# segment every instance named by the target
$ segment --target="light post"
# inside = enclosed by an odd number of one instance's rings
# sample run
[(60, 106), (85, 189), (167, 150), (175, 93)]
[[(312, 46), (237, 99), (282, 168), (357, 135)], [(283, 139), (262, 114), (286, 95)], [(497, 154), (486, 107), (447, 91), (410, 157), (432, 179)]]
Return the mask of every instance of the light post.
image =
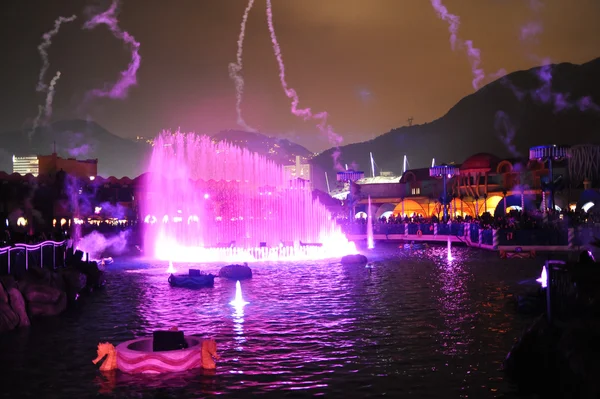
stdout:
[(530, 160), (536, 160), (542, 162), (548, 161), (550, 194), (550, 209), (555, 210), (554, 191), (553, 161), (559, 161), (567, 157), (569, 153), (569, 146), (559, 145), (543, 145), (530, 148), (529, 157)]
[(337, 172), (337, 181), (343, 184), (349, 183), (349, 192), (347, 196), (346, 201), (349, 209), (349, 220), (352, 221), (354, 220), (354, 208), (355, 204), (358, 199), (359, 195), (353, 192), (353, 184), (358, 180), (364, 178), (364, 171), (344, 170), (346, 171)]
[(444, 220), (448, 220), (448, 211), (447, 207), (448, 203), (447, 196), (447, 179), (451, 178), (459, 174), (459, 169), (456, 167), (451, 165), (441, 164), (443, 165), (433, 166), (429, 168), (430, 176), (435, 177), (441, 177), (443, 181), (443, 196), (442, 201), (444, 212)]

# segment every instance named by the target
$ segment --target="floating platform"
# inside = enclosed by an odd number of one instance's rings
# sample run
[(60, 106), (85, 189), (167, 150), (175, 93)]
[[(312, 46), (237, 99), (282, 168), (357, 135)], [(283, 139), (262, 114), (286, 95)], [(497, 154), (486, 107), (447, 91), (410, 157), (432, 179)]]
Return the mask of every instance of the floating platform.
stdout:
[(168, 279), (169, 284), (173, 287), (178, 287), (191, 289), (210, 288), (214, 287), (214, 280), (216, 276), (209, 274), (205, 274), (198, 270), (190, 269), (188, 275), (177, 275), (171, 274)]

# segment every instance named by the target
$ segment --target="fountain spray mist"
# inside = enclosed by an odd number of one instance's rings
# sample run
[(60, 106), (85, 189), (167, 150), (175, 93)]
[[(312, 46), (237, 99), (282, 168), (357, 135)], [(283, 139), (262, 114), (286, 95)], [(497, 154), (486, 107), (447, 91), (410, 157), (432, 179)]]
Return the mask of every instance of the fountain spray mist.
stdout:
[(254, 0), (249, 0), (242, 19), (239, 37), (237, 43), (237, 52), (236, 63), (229, 63), (229, 76), (234, 81), (236, 89), (236, 101), (237, 123), (244, 129), (252, 132), (256, 132), (256, 130), (248, 125), (245, 121), (242, 116), (241, 106), (243, 95), (245, 82), (241, 73), (243, 66), (243, 41), (244, 43), (246, 25), (249, 13), (254, 5)]
[(88, 93), (88, 97), (107, 97), (113, 99), (122, 99), (126, 98), (130, 87), (137, 84), (137, 79), (136, 75), (141, 63), (141, 58), (139, 54), (140, 43), (136, 41), (134, 37), (127, 32), (120, 29), (116, 15), (118, 11), (119, 1), (113, 0), (110, 8), (106, 11), (93, 17), (84, 24), (83, 28), (90, 30), (101, 24), (105, 24), (117, 39), (119, 39), (130, 46), (131, 50), (131, 61), (125, 71), (121, 72), (120, 79), (111, 85), (107, 85), (102, 89), (95, 89)]
[(481, 60), (481, 53), (480, 49), (474, 47), (472, 40), (461, 41), (458, 37), (458, 31), (460, 24), (460, 18), (457, 16), (450, 13), (440, 0), (431, 0), (431, 4), (437, 13), (438, 17), (449, 24), (450, 40), (452, 51), (456, 50), (457, 43), (466, 48), (466, 52), (470, 63), (473, 76), (472, 86), (475, 90), (479, 89), (481, 83), (485, 77), (484, 71), (480, 68)]
[(60, 17), (55, 20), (53, 29), (42, 36), (43, 40), (41, 44), (38, 46), (38, 50), (42, 59), (42, 66), (39, 73), (38, 83), (36, 90), (39, 92), (44, 91), (49, 88), (44, 82), (45, 75), (50, 66), (48, 56), (48, 48), (51, 46), (53, 37), (58, 34), (59, 31), (62, 24), (74, 21), (77, 17), (74, 15), (70, 17)]
[(280, 81), (283, 89), (287, 97), (292, 100), (291, 111), (296, 116), (301, 117), (305, 120), (316, 120), (321, 121), (317, 126), (321, 132), (327, 137), (329, 141), (336, 149), (332, 155), (334, 161), (334, 165), (337, 170), (344, 170), (339, 161), (340, 152), (339, 147), (343, 140), (341, 136), (334, 132), (332, 126), (328, 124), (328, 112), (322, 112), (313, 114), (310, 108), (298, 108), (300, 100), (295, 90), (288, 85), (285, 74), (285, 67), (279, 43), (274, 28), (272, 8), (271, 0), (267, 0), (267, 10), (266, 8), (268, 26), (272, 42), (274, 53), (278, 63)]

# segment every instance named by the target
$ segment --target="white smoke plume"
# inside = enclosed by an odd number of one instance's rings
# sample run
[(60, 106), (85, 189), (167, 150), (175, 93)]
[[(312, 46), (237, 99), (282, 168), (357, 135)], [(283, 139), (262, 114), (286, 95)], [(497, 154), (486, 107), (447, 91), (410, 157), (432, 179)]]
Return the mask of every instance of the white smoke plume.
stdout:
[(229, 63), (229, 76), (234, 81), (236, 89), (236, 101), (237, 123), (244, 129), (252, 132), (256, 132), (256, 130), (248, 125), (245, 121), (242, 115), (241, 105), (244, 91), (245, 82), (241, 73), (243, 66), (243, 45), (245, 37), (245, 33), (248, 16), (254, 4), (254, 0), (249, 0), (249, 1), (243, 15), (239, 37), (237, 43), (237, 52), (236, 63)]
[(48, 55), (48, 48), (51, 46), (53, 37), (58, 34), (59, 31), (62, 24), (74, 21), (77, 18), (75, 14), (70, 17), (60, 17), (55, 20), (53, 29), (42, 36), (43, 40), (41, 44), (38, 46), (38, 50), (42, 59), (42, 66), (39, 75), (38, 82), (36, 90), (39, 92), (45, 91), (49, 88), (44, 82), (45, 75), (50, 65)]
[(61, 75), (61, 71), (57, 71), (57, 72), (53, 79), (52, 79), (48, 88), (48, 92), (46, 97), (45, 106), (45, 117), (46, 123), (49, 122), (52, 115), (53, 107), (53, 101), (55, 93), (55, 87)]

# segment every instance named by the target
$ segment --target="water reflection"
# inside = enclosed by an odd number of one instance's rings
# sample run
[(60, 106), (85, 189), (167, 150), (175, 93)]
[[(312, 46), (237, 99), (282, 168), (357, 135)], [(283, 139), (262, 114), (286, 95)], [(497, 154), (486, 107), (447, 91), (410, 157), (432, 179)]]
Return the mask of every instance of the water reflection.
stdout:
[(240, 281), (236, 281), (235, 299), (230, 302), (230, 305), (232, 305), (234, 310), (232, 316), (234, 323), (234, 330), (235, 334), (234, 339), (238, 344), (235, 350), (241, 351), (243, 350), (242, 345), (246, 340), (244, 336), (243, 324), (244, 322), (244, 307), (250, 302), (246, 302), (243, 298), (242, 292), (241, 285)]
[[(240, 307), (230, 304), (235, 298), (236, 282), (218, 278), (213, 289), (189, 290), (168, 286), (167, 262), (116, 264), (107, 266), (108, 283), (105, 290), (85, 299), (85, 304), (58, 318), (36, 321), (23, 342), (18, 334), (3, 335), (0, 340), (0, 372), (3, 382), (0, 398), (10, 392), (20, 392), (29, 397), (64, 397), (65, 391), (71, 396), (86, 397), (100, 389), (125, 397), (154, 397), (158, 389), (164, 397), (192, 398), (219, 394), (241, 398), (259, 395), (280, 398), (302, 389), (305, 395), (327, 395), (335, 397), (358, 398), (382, 395), (397, 397), (455, 397), (459, 396), (488, 397), (491, 390), (506, 395), (507, 389), (498, 366), (528, 321), (517, 317), (502, 301), (502, 293), (522, 279), (539, 275), (539, 262), (520, 259), (519, 268), (493, 254), (459, 247), (453, 247), (454, 261), (448, 264), (446, 246), (411, 252), (379, 245), (372, 255), (371, 268), (343, 266), (336, 262), (259, 264), (253, 267), (254, 277), (241, 283), (242, 300), (251, 304)], [(118, 343), (175, 326), (186, 333), (216, 338), (221, 357), (215, 376), (196, 370), (172, 376), (151, 377), (117, 374), (104, 376), (91, 364), (98, 342)], [(194, 266), (206, 272), (217, 272), (219, 265)], [(176, 268), (183, 274), (188, 266), (177, 263)], [(55, 388), (51, 395), (47, 390), (48, 385)]]
[[(461, 254), (455, 251), (454, 257), (440, 248), (431, 251), (434, 255), (439, 272), (438, 277), (440, 288), (437, 299), (440, 304), (440, 311), (445, 326), (440, 332), (442, 339), (442, 353), (451, 356), (463, 355), (470, 350), (469, 346), (473, 340), (472, 336), (469, 332), (472, 326), (473, 314), (470, 310), (470, 298), (468, 288), (470, 276), (466, 269), (465, 259), (461, 258)], [(437, 250), (441, 252), (438, 257)]]

